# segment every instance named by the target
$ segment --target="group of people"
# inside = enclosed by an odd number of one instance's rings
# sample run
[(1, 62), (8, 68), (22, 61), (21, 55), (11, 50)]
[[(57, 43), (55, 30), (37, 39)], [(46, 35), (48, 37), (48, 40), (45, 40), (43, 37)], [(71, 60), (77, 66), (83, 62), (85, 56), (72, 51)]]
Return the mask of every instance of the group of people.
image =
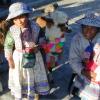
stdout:
[[(65, 40), (64, 34), (67, 32), (67, 28), (65, 24), (67, 20), (65, 16), (62, 20), (60, 20), (62, 15), (57, 15), (61, 12), (57, 12), (57, 14), (53, 14), (52, 17), (48, 15), (49, 16), (39, 16), (35, 21), (31, 19), (30, 21), (30, 15), (32, 11), (27, 5), (21, 2), (16, 2), (18, 3), (13, 3), (9, 8), (9, 13), (7, 19), (6, 17), (6, 21), (11, 23), (5, 35), (4, 42), (4, 53), (6, 58), (8, 62), (9, 68), (9, 73), (8, 86), (11, 91), (11, 94), (14, 96), (15, 100), (22, 100), (22, 98), (26, 98), (29, 100), (37, 100), (39, 99), (39, 95), (45, 95), (49, 94), (51, 86), (49, 85), (53, 82), (53, 78), (51, 78), (47, 75), (50, 73), (52, 74), (52, 68), (58, 65), (58, 61), (63, 51), (63, 48)], [(55, 22), (56, 18), (57, 20), (55, 24)]]
[[(65, 34), (66, 34), (70, 31), (68, 27), (68, 16), (63, 12), (54, 9), (54, 8), (49, 10), (45, 10), (46, 13), (49, 13), (45, 16), (41, 16), (37, 17), (35, 21), (31, 20), (30, 21), (30, 17), (31, 11), (27, 5), (21, 2), (16, 2), (18, 3), (13, 3), (9, 8), (9, 13), (7, 18), (6, 21), (10, 21), (12, 23), (6, 33), (6, 35), (4, 41), (4, 50), (5, 56), (8, 62), (9, 68), (9, 75), (8, 86), (11, 91), (11, 93), (15, 98), (15, 100), (22, 100), (22, 98), (27, 98), (27, 100), (39, 100), (39, 95), (45, 95), (49, 94), (50, 90), (50, 85), (52, 81), (53, 83), (53, 78), (50, 78), (48, 73), (52, 74), (52, 69), (57, 66), (59, 65), (59, 59), (60, 61), (64, 50), (65, 41), (67, 41), (65, 38)], [(100, 54), (99, 50), (100, 46), (100, 18), (98, 14), (96, 13), (90, 13), (83, 18), (77, 21), (78, 24), (80, 24), (81, 32), (77, 33), (72, 39), (70, 48), (69, 49), (69, 53), (70, 65), (73, 70), (73, 74), (75, 75), (74, 79), (72, 78), (71, 82), (72, 81), (74, 80), (73, 85), (72, 91), (77, 88), (78, 91), (73, 91), (78, 93), (76, 94), (83, 100), (99, 100), (100, 98), (100, 63), (99, 58), (100, 60)], [(55, 7), (57, 9), (58, 5), (55, 5)]]

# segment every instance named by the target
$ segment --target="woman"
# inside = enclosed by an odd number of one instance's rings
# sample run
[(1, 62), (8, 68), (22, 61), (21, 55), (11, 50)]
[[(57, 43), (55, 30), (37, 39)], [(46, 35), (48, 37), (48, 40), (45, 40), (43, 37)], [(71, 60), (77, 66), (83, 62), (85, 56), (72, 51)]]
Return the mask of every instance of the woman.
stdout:
[[(99, 34), (100, 28), (100, 21), (98, 16), (94, 13), (90, 14), (86, 16), (82, 19), (81, 19), (76, 23), (79, 23), (81, 25), (81, 29), (82, 29), (81, 33), (75, 35), (73, 39), (72, 39), (70, 51), (69, 57), (70, 61), (71, 59), (70, 64), (73, 70), (77, 75), (76, 79), (74, 83), (74, 86), (80, 90), (78, 92), (81, 99), (82, 100), (100, 100), (100, 84), (99, 84), (92, 82), (93, 79), (94, 81), (96, 77), (96, 73), (93, 71), (86, 70), (85, 66), (83, 62), (84, 58), (84, 52), (88, 46), (92, 45), (90, 44), (95, 44), (98, 38), (100, 38), (100, 32)], [(85, 55), (88, 56), (88, 55), (89, 54)], [(74, 92), (76, 92), (75, 90)], [(90, 80), (92, 81), (89, 81)]]
[[(38, 37), (39, 27), (32, 21), (31, 23), (29, 19), (30, 10), (26, 4), (19, 2), (16, 3), (12, 4), (9, 8), (9, 14), (7, 18), (7, 20), (11, 20), (13, 23), (13, 24), (10, 28), (7, 34), (5, 42), (5, 55), (8, 61), (9, 65), (9, 87), (11, 90), (11, 94), (14, 95), (15, 99), (16, 100), (22, 100), (22, 98), (26, 98), (29, 100), (38, 100), (39, 98), (39, 94), (44, 95), (48, 94), (49, 92), (49, 87), (45, 69), (44, 66), (43, 60), (41, 54), (38, 49), (36, 42)], [(13, 47), (15, 47), (14, 51), (13, 48)]]

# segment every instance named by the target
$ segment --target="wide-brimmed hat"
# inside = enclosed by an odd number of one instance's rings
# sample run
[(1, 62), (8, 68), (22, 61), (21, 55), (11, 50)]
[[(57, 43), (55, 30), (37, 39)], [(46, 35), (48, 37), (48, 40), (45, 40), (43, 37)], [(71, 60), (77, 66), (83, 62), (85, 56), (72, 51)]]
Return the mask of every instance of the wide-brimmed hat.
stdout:
[(13, 3), (9, 8), (9, 12), (8, 16), (6, 20), (9, 20), (14, 18), (23, 14), (27, 14), (31, 12), (31, 10), (26, 4), (21, 2), (16, 2), (18, 3)]
[(87, 14), (81, 19), (75, 22), (81, 24), (82, 25), (86, 25), (91, 26), (100, 27), (100, 17), (98, 13), (91, 13)]
[(67, 14), (62, 11), (56, 11), (52, 13), (50, 14), (52, 15), (50, 15), (53, 20), (54, 20), (55, 24), (63, 24), (67, 22), (68, 21), (68, 17)]

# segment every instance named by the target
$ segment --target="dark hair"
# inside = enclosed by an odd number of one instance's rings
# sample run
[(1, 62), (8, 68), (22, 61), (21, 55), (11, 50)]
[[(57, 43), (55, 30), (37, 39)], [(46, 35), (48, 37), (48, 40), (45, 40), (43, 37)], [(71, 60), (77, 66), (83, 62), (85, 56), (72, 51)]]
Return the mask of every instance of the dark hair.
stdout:
[(13, 19), (14, 19), (21, 16), (25, 16), (29, 17), (29, 13), (24, 13), (26, 14), (22, 14), (15, 17), (10, 20), (13, 21)]
[(46, 21), (48, 19), (46, 17), (42, 16), (40, 18)]
[(8, 31), (10, 26), (12, 25), (10, 21), (3, 20), (1, 21), (0, 22), (0, 30), (4, 35), (5, 37), (7, 32)]
[(47, 18), (43, 16), (39, 17), (47, 22), (51, 23), (55, 23), (54, 22), (52, 18)]
[(59, 27), (65, 26), (65, 24), (63, 23), (61, 24), (56, 25)]
[(47, 23), (53, 23), (54, 25), (54, 23), (53, 19), (49, 18), (46, 18)]
[(53, 5), (56, 10), (59, 6), (58, 5), (58, 4), (59, 3), (54, 3)]

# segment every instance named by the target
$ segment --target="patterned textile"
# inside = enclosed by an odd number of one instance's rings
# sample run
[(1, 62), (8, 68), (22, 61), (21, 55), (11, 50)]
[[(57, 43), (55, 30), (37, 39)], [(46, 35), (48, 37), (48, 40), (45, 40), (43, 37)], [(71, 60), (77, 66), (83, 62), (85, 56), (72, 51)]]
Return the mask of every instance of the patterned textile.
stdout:
[(51, 69), (58, 65), (58, 60), (59, 54), (57, 54), (47, 53), (46, 56), (46, 61), (48, 69)]
[(45, 32), (46, 36), (47, 40), (48, 39), (47, 43), (43, 45), (43, 47), (46, 53), (46, 59), (47, 65), (49, 69), (54, 67), (58, 65), (58, 60), (60, 56), (63, 51), (63, 48), (65, 40), (64, 33), (63, 33), (59, 30), (60, 29), (55, 26), (52, 26), (50, 29), (46, 27), (46, 34)]
[[(90, 45), (85, 49), (84, 62), (85, 69), (88, 71), (92, 71), (96, 73), (97, 77), (96, 75), (96, 79), (97, 80), (93, 81), (99, 84), (100, 84), (100, 76), (99, 78), (100, 74), (100, 66), (97, 62), (98, 58), (99, 58), (100, 50), (99, 51), (100, 47), (99, 44), (97, 47), (97, 42), (94, 46), (91, 42)], [(96, 58), (96, 60), (93, 59)], [(97, 50), (98, 50), (98, 51), (97, 52)], [(98, 54), (98, 52), (99, 52), (99, 53)], [(96, 57), (95, 58), (95, 56), (96, 56)]]
[[(5, 42), (5, 56), (7, 57), (12, 56), (12, 52), (13, 54), (13, 58), (15, 66), (15, 68), (13, 69), (10, 68), (9, 71), (9, 87), (11, 90), (12, 95), (13, 95), (17, 98), (23, 98), (24, 96), (28, 98), (28, 100), (33, 100), (34, 96), (35, 93), (42, 94), (40, 95), (45, 95), (49, 93), (49, 86), (46, 73), (42, 57), (40, 52), (39, 51), (34, 55), (36, 55), (36, 59), (35, 66), (32, 68), (23, 68), (22, 65), (23, 52), (21, 52), (22, 50), (23, 44), (22, 44), (23, 42), (25, 47), (26, 46), (31, 47), (32, 43), (34, 43), (35, 42), (37, 37), (38, 37), (38, 34), (36, 30), (37, 29), (36, 26), (32, 25), (33, 28), (31, 28), (35, 30), (33, 32), (34, 34), (34, 40), (30, 39), (31, 38), (26, 37), (26, 40), (22, 39), (21, 36), (22, 36), (20, 32), (20, 29), (18, 27), (14, 26), (13, 25), (10, 29), (10, 32), (8, 32)], [(13, 46), (15, 43), (15, 49), (13, 52)], [(26, 33), (28, 34), (27, 31)], [(22, 32), (24, 32), (23, 30)], [(30, 36), (29, 34), (28, 36)], [(35, 26), (35, 29), (34, 28)]]
[(80, 89), (80, 93), (79, 91), (80, 95), (79, 93), (80, 97), (83, 99), (81, 100), (100, 100), (100, 84), (97, 84), (93, 82), (88, 81), (90, 80), (85, 79), (84, 84), (85, 85), (81, 85)]
[(97, 41), (97, 42), (94, 47), (94, 51), (95, 53), (94, 58), (94, 62), (95, 62), (97, 66), (95, 70), (96, 75), (97, 73), (96, 79), (97, 83), (98, 81), (100, 85), (100, 41), (99, 43), (100, 37)]
[(9, 72), (9, 88), (11, 89), (11, 93), (14, 95), (16, 96), (14, 97), (19, 97), (21, 98), (23, 94), (25, 96), (26, 94), (27, 98), (34, 98), (34, 93), (38, 93), (42, 95), (45, 95), (49, 93), (49, 88), (46, 74), (44, 66), (40, 52), (39, 51), (36, 55), (36, 63), (34, 67), (35, 68), (22, 68), (21, 64), (22, 54), (22, 53), (17, 52), (19, 51), (14, 51), (13, 57), (15, 62), (15, 69), (10, 69)]

